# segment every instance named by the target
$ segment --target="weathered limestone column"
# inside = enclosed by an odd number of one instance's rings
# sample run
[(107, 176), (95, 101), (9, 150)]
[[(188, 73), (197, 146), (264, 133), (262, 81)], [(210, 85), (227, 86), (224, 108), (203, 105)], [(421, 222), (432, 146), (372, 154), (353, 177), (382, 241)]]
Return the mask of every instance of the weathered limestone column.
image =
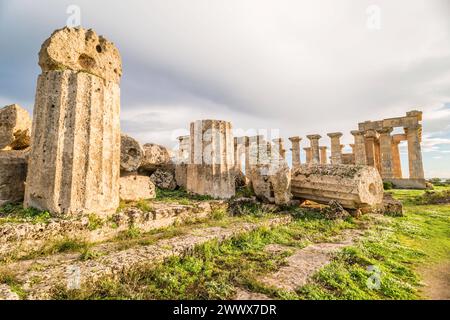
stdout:
[(235, 170), (238, 172), (242, 172), (242, 155), (246, 156), (245, 155), (245, 137), (235, 137), (234, 140), (234, 156)]
[(235, 195), (234, 154), (234, 142), (231, 123), (219, 120), (199, 120), (191, 123), (190, 127), (191, 133), (190, 137), (191, 143), (191, 157), (187, 172), (187, 191), (195, 194), (208, 195), (217, 198), (229, 198)]
[(380, 144), (381, 174), (382, 178), (393, 178), (392, 150), (392, 139), (390, 134), (394, 130), (391, 128), (384, 128), (376, 131), (380, 134), (379, 140)]
[(300, 151), (300, 144), (301, 138), (297, 136), (293, 136), (295, 137), (290, 137), (289, 140), (290, 140), (292, 145), (291, 149), (292, 155), (292, 166), (295, 167), (299, 166), (301, 164)]
[(38, 78), (32, 130), (32, 148), (29, 159), (24, 205), (61, 214), (79, 214), (88, 213), (107, 214), (114, 213), (119, 203), (120, 149), (120, 91), (119, 84), (122, 71), (120, 54), (115, 45), (93, 31), (80, 28), (64, 28), (54, 32), (44, 43), (39, 54), (39, 62), (42, 72)]
[(420, 142), (420, 137), (421, 125), (420, 124), (406, 128), (405, 127), (405, 131), (407, 138), (408, 145), (408, 149), (409, 171), (410, 179), (424, 179), (424, 171), (423, 166), (421, 149)]
[(176, 165), (175, 166), (175, 178), (177, 185), (183, 188), (186, 188), (187, 182), (187, 165), (190, 159), (190, 136), (179, 136), (178, 138), (179, 142), (179, 146)]
[(340, 138), (344, 135), (340, 132), (333, 132), (335, 133), (330, 133), (326, 134), (331, 138), (331, 164), (341, 164), (342, 162), (342, 150), (340, 142)]
[(393, 173), (394, 178), (398, 178), (401, 179), (402, 177), (401, 163), (400, 156), (399, 147), (399, 143), (402, 141), (395, 137), (399, 135), (396, 135), (392, 137), (392, 142), (391, 147), (392, 153)]
[(319, 147), (320, 151), (320, 164), (327, 164), (327, 147), (325, 146), (321, 146)]
[(246, 136), (244, 137), (245, 153), (245, 170), (246, 176), (249, 171), (250, 167), (250, 138)]
[(312, 157), (311, 158), (311, 163), (314, 164), (319, 164), (320, 162), (319, 140), (321, 137), (321, 136), (317, 134), (315, 135), (307, 135), (307, 137), (310, 141), (311, 153)]
[(353, 153), (354, 153), (355, 160), (355, 164), (358, 165), (365, 165), (367, 164), (366, 155), (366, 148), (364, 136), (364, 132), (359, 130), (355, 130), (351, 131), (351, 133), (354, 137)]
[(272, 155), (272, 158), (280, 163), (284, 161), (285, 159), (285, 154), (284, 143), (283, 138), (277, 138), (272, 140), (274, 144), (275, 151)]
[(306, 157), (306, 164), (311, 164), (311, 160), (312, 156), (311, 148), (309, 147), (305, 147), (302, 149), (304, 149)]
[(266, 149), (267, 145), (263, 135), (256, 135), (258, 136), (253, 136), (249, 137), (249, 163), (250, 167), (257, 164), (260, 164), (261, 162), (264, 158), (264, 156), (267, 156), (267, 151)]
[(365, 144), (366, 156), (366, 161), (367, 165), (375, 167), (375, 146), (376, 132), (373, 130), (369, 130), (364, 133)]

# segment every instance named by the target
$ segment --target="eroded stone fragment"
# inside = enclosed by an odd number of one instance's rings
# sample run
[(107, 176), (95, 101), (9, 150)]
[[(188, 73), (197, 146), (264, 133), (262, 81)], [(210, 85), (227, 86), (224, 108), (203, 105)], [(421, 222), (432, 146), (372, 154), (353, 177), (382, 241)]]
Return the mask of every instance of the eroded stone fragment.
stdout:
[(0, 206), (9, 203), (13, 203), (22, 201), (24, 197), (24, 193), (27, 170), (27, 158), (28, 150), (14, 151), (16, 150), (10, 150), (8, 151), (0, 151)]
[(162, 189), (174, 190), (177, 186), (177, 185), (174, 174), (172, 172), (159, 169), (157, 169), (150, 177), (151, 181), (158, 187)]
[(70, 28), (66, 27), (61, 29), (54, 31), (50, 38), (45, 41), (42, 46), (39, 55), (39, 65), (43, 72), (55, 70), (65, 70), (82, 71), (91, 74), (108, 81), (112, 81), (118, 84), (122, 73), (122, 66), (120, 54), (118, 50), (113, 43), (98, 35), (91, 29), (87, 30), (82, 28)]
[(6, 106), (0, 109), (0, 149), (8, 148), (14, 150), (22, 150), (30, 146), (31, 123), (31, 119), (28, 112), (17, 104)]
[(161, 145), (156, 144), (152, 143), (147, 143), (143, 145), (144, 155), (140, 166), (140, 170), (146, 171), (148, 174), (152, 174), (154, 172), (158, 169), (169, 170), (173, 170), (173, 165), (170, 154), (167, 148)]
[(290, 192), (291, 182), (291, 173), (290, 169), (286, 163), (276, 164), (277, 165), (269, 164), (261, 164), (251, 167), (250, 172), (253, 190), (256, 196), (261, 200), (265, 202), (274, 203), (280, 205), (289, 203), (292, 197)]
[(294, 198), (311, 200), (320, 203), (327, 204), (333, 200), (338, 201), (344, 208), (351, 209), (361, 209), (370, 208), (380, 204), (383, 198), (383, 185), (381, 177), (376, 169), (372, 167), (359, 165), (316, 165), (306, 166), (302, 165), (293, 171), (292, 175), (291, 190)]
[(150, 177), (134, 174), (127, 174), (120, 177), (120, 199), (127, 201), (137, 201), (143, 199), (148, 199), (155, 198), (156, 194), (155, 187), (154, 183), (151, 181)]
[(132, 172), (137, 170), (141, 164), (144, 156), (144, 150), (140, 143), (135, 139), (125, 134), (121, 134), (121, 146), (120, 167), (122, 171), (128, 172)]

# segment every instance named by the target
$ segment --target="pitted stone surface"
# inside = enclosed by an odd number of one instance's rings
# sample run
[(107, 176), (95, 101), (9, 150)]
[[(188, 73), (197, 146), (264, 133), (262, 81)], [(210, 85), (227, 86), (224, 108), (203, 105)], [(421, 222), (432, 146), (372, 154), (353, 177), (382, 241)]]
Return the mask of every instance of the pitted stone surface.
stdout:
[(24, 197), (24, 193), (27, 168), (27, 160), (28, 150), (18, 151), (11, 150), (7, 151), (0, 151), (0, 205), (8, 203), (13, 203), (22, 201)]
[(91, 29), (87, 30), (82, 28), (73, 28), (65, 27), (54, 32), (43, 44), (39, 53), (39, 64), (43, 72), (47, 71), (62, 70), (68, 69), (77, 72), (81, 71), (92, 74), (105, 80), (114, 82), (118, 84), (122, 73), (122, 66), (120, 54), (118, 50), (114, 44), (103, 37), (98, 35)]
[(8, 148), (15, 150), (21, 150), (26, 148), (30, 145), (31, 123), (31, 119), (28, 112), (17, 104), (14, 104), (0, 108), (0, 149)]
[(148, 199), (155, 198), (156, 194), (155, 188), (155, 184), (151, 181), (150, 177), (141, 175), (133, 174), (129, 174), (120, 176), (120, 199), (128, 201), (135, 201), (143, 199)]
[(125, 134), (121, 134), (121, 147), (120, 166), (122, 171), (128, 172), (132, 172), (137, 170), (141, 164), (144, 156), (144, 150), (140, 143), (135, 139)]
[(146, 173), (151, 174), (158, 169), (169, 170), (173, 170), (173, 165), (170, 154), (167, 148), (161, 145), (152, 143), (147, 143), (143, 145), (144, 153), (143, 159), (139, 169), (146, 172)]

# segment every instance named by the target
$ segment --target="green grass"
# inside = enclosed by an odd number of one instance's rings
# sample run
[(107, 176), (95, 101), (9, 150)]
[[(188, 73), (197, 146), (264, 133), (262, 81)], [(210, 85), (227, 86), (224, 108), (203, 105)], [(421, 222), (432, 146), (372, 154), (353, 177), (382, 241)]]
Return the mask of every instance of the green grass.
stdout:
[(0, 224), (5, 223), (19, 223), (28, 222), (36, 224), (39, 223), (48, 223), (51, 218), (51, 214), (46, 211), (41, 211), (37, 209), (33, 208), (25, 208), (20, 204), (7, 204), (0, 207)]
[(155, 199), (159, 201), (174, 202), (186, 205), (190, 205), (195, 201), (202, 201), (213, 200), (213, 198), (209, 196), (205, 195), (197, 195), (188, 193), (183, 189), (169, 190), (157, 188), (156, 191), (156, 197)]
[[(216, 241), (209, 242), (196, 248), (192, 254), (181, 257), (173, 257), (164, 263), (153, 266), (143, 267), (126, 273), (116, 280), (105, 278), (96, 283), (85, 286), (82, 290), (68, 291), (63, 288), (58, 288), (54, 293), (54, 298), (61, 299), (211, 299), (223, 299), (230, 298), (234, 295), (236, 286), (243, 286), (254, 289), (258, 287), (256, 276), (277, 270), (284, 262), (285, 257), (292, 253), (290, 249), (276, 253), (264, 251), (264, 247), (269, 244), (274, 243), (300, 248), (315, 240), (319, 241), (338, 234), (344, 229), (356, 227), (356, 223), (350, 219), (346, 221), (339, 220), (330, 221), (313, 212), (301, 211), (296, 214), (294, 222), (287, 226), (281, 226), (271, 229), (264, 227), (248, 233), (243, 234), (220, 244)], [(288, 298), (289, 293), (275, 293)], [(258, 288), (271, 292), (275, 294), (270, 288)], [(225, 219), (238, 219), (236, 218), (221, 218)]]

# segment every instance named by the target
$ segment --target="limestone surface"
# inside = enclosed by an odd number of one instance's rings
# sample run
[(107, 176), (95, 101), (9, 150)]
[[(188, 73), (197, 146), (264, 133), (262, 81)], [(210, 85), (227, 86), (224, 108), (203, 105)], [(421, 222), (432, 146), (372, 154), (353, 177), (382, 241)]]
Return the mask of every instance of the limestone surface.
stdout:
[(158, 187), (162, 189), (174, 190), (177, 186), (177, 185), (174, 174), (172, 172), (159, 169), (157, 169), (150, 177), (151, 181)]
[[(119, 82), (121, 61), (117, 49), (110, 43), (90, 30), (65, 28), (55, 32), (43, 45), (39, 57), (42, 72), (38, 77), (33, 118), (32, 141), (26, 184), (24, 206), (47, 210), (55, 214), (76, 215), (95, 212), (100, 215), (106, 215), (114, 213), (119, 204), (120, 152), (120, 93)], [(85, 61), (91, 61), (85, 66)]]
[(28, 112), (17, 104), (6, 106), (0, 109), (0, 149), (8, 148), (14, 150), (22, 150), (30, 146), (31, 123), (31, 119)]
[(155, 198), (156, 194), (155, 187), (154, 183), (151, 181), (150, 177), (134, 174), (128, 174), (120, 177), (120, 199), (127, 201), (137, 201), (143, 199), (148, 199)]
[(27, 158), (28, 150), (18, 151), (11, 150), (7, 151), (0, 151), (0, 205), (22, 201), (24, 197), (24, 193), (27, 170)]
[(333, 200), (339, 202), (344, 208), (351, 209), (361, 209), (370, 208), (380, 204), (383, 198), (383, 185), (382, 180), (377, 170), (372, 167), (360, 165), (318, 165), (306, 166), (302, 165), (293, 171), (292, 176), (291, 191), (294, 198), (311, 200), (320, 203), (327, 204)]
[(263, 201), (280, 205), (289, 203), (292, 197), (290, 192), (291, 172), (287, 164), (283, 163), (279, 165), (263, 164), (256, 165), (251, 167), (250, 172), (253, 190), (258, 198)]
[(132, 172), (137, 170), (141, 164), (144, 156), (144, 150), (140, 143), (136, 140), (128, 135), (124, 134), (121, 134), (121, 146), (120, 165), (120, 169), (126, 172)]
[(146, 171), (147, 173), (151, 174), (158, 169), (162, 169), (169, 170), (173, 167), (173, 163), (172, 163), (170, 154), (167, 148), (161, 145), (152, 143), (147, 143), (143, 145), (144, 155), (140, 166), (140, 170)]
[(87, 30), (82, 28), (73, 28), (65, 27), (54, 32), (43, 44), (39, 53), (39, 65), (43, 71), (62, 70), (71, 70), (77, 72), (82, 71), (96, 76), (105, 80), (114, 82), (118, 84), (122, 73), (122, 66), (120, 54), (118, 50), (114, 44), (103, 37), (98, 35), (91, 29)]
[(190, 161), (187, 168), (187, 179), (186, 188), (188, 192), (201, 195), (208, 195), (217, 198), (227, 199), (235, 195), (235, 185), (234, 144), (231, 123), (226, 121), (218, 120), (199, 120), (191, 123), (190, 128), (191, 136)]

